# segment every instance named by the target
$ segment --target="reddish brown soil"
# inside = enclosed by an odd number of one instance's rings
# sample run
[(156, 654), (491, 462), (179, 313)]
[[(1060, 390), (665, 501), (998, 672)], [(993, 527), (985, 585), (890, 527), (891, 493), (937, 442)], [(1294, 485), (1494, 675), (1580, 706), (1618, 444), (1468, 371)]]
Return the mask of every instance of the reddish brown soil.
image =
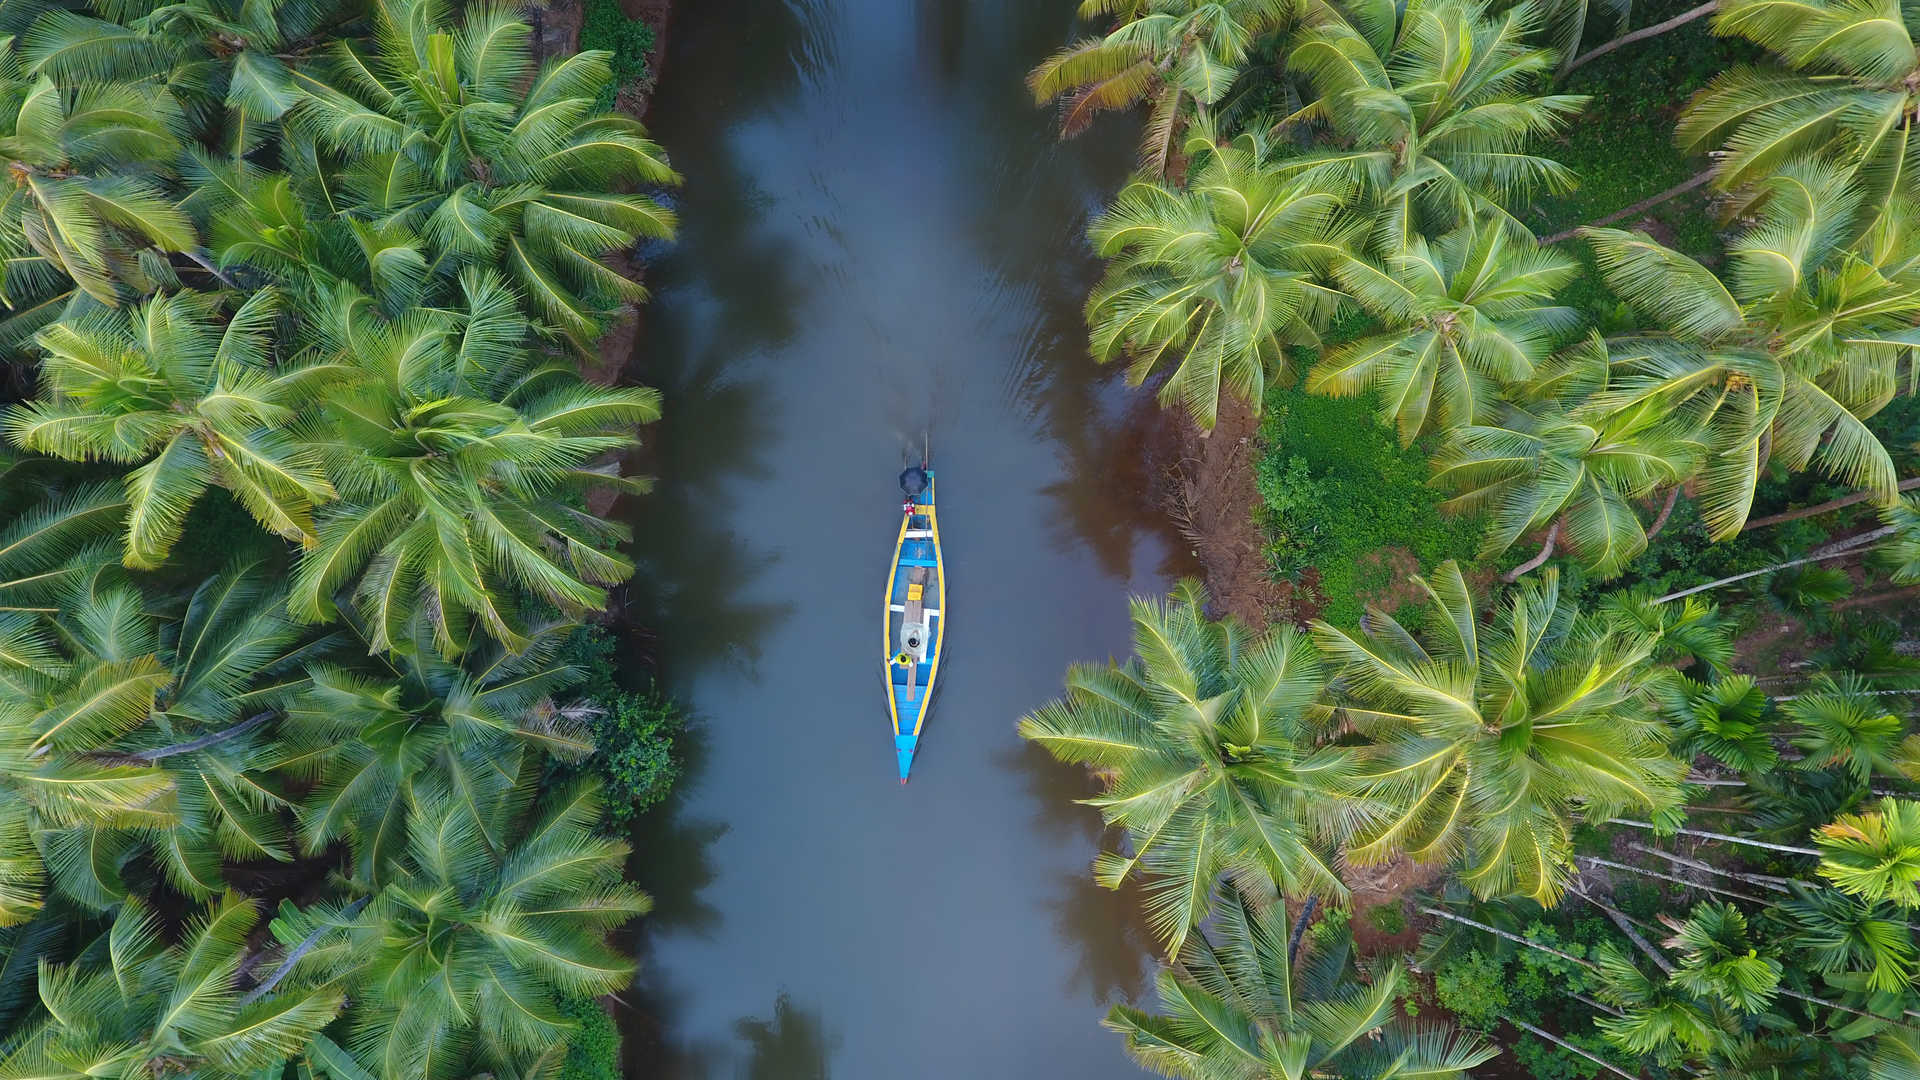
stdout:
[(1157, 430), (1149, 439), (1149, 454), (1159, 467), (1154, 486), (1155, 501), (1165, 510), (1203, 568), (1216, 615), (1233, 615), (1258, 628), (1277, 621), (1303, 621), (1312, 614), (1302, 610), (1304, 598), (1292, 583), (1274, 580), (1267, 566), (1264, 532), (1256, 517), (1259, 499), (1254, 480), (1254, 467), (1260, 455), (1257, 418), (1246, 406), (1234, 402), (1223, 407), (1214, 431), (1206, 435), (1180, 410), (1164, 410)]

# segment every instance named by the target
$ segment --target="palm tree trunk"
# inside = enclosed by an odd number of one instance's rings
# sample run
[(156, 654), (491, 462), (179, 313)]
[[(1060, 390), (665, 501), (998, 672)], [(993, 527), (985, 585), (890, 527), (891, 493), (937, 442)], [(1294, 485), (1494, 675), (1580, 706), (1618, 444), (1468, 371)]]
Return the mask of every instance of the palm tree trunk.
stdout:
[(1765, 888), (1776, 892), (1785, 893), (1789, 892), (1786, 882), (1791, 879), (1779, 879), (1764, 875), (1749, 874), (1727, 870), (1707, 863), (1635, 843), (1629, 845), (1629, 849), (1664, 859), (1675, 864)]
[(1535, 556), (1515, 567), (1502, 577), (1509, 584), (1543, 564), (1553, 553), (1562, 525), (1563, 518), (1556, 518), (1549, 528), (1541, 549)]
[[(1783, 512), (1748, 521), (1742, 528), (1743, 532), (1826, 513), (1862, 502), (1877, 496), (1877, 491), (1862, 491), (1816, 505)], [(1920, 476), (1900, 481), (1896, 488), (1897, 493), (1920, 488)]]
[(1633, 944), (1652, 960), (1665, 974), (1672, 976), (1675, 966), (1639, 932), (1631, 919), (1622, 912), (1597, 900), (1588, 894), (1577, 889), (1568, 890), (1603, 912), (1629, 940)]
[(1869, 549), (1873, 542), (1885, 538), (1898, 530), (1895, 526), (1887, 526), (1837, 543), (1810, 556), (1778, 563), (1761, 569), (1731, 576), (1657, 598), (1655, 602), (1662, 603), (1718, 588), (1730, 584), (1797, 566), (1843, 557)]
[[(241, 998), (239, 1004), (245, 1006), (269, 993), (316, 944), (326, 931), (335, 928), (330, 925), (315, 929), (295, 947), (267, 978)], [(350, 918), (366, 906), (371, 897), (360, 897), (341, 911), (341, 918)]]
[(1676, 505), (1681, 488), (1677, 483), (1670, 491), (1663, 507), (1656, 519), (1647, 530), (1645, 536), (1649, 543), (1663, 529)]
[(1597, 970), (1595, 965), (1590, 961), (1497, 928), (1435, 907), (1423, 906), (1418, 909), (1422, 913), (1438, 917), (1483, 931), (1509, 941), (1571, 961), (1589, 970)]
[(1644, 868), (1591, 856), (1575, 856), (1576, 860), (1608, 869), (1624, 871), (1681, 885), (1686, 888), (1726, 896), (1756, 904), (1765, 904), (1767, 900), (1717, 886), (1696, 882)]
[(1575, 235), (1580, 228), (1603, 226), (1641, 213), (1664, 202), (1693, 190), (1709, 182), (1716, 173), (1710, 168), (1669, 189), (1591, 222), (1550, 235), (1539, 242), (1544, 245), (1558, 243)]
[(150, 764), (175, 755), (201, 750), (236, 737), (260, 726), (273, 716), (273, 712), (262, 712), (227, 728), (187, 742), (174, 744), (162, 748), (134, 753), (131, 757), (145, 764)]
[(1288, 948), (1288, 962), (1290, 966), (1294, 963), (1297, 951), (1309, 922), (1317, 907), (1318, 900), (1316, 896), (1310, 895), (1304, 903), (1291, 931)]
[(1591, 61), (1627, 45), (1656, 36), (1715, 12), (1718, 6), (1717, 0), (1708, 0), (1708, 2), (1691, 9), (1678, 16), (1624, 35), (1603, 44), (1569, 62), (1560, 74), (1564, 75)]
[(1642, 1080), (1639, 1074), (1629, 1073), (1599, 1057), (1527, 1022), (1513, 1017), (1508, 1017), (1511, 1023), (1522, 1030), (1546, 1040), (1563, 1049), (1578, 1055), (1627, 1080)]
[[(1750, 846), (1787, 853), (1818, 857), (1821, 853), (1816, 849), (1776, 844), (1709, 831), (1681, 828), (1673, 831), (1677, 834)], [(1659, 831), (1650, 823), (1618, 818), (1608, 818), (1606, 823), (1630, 826), (1651, 831)]]

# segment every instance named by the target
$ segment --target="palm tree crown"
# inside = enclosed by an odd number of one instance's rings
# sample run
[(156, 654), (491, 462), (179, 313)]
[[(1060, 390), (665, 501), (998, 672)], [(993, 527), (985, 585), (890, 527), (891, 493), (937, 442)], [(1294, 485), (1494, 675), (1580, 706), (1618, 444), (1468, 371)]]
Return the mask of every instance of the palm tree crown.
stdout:
[(1214, 147), (1204, 132), (1192, 142), (1201, 151), (1187, 188), (1177, 191), (1146, 180), (1130, 184), (1089, 230), (1098, 251), (1110, 260), (1108, 271), (1087, 301), (1092, 353), (1101, 363), (1129, 357), (1129, 380), (1138, 385), (1166, 359), (1175, 365), (1159, 393), (1163, 406), (1179, 402), (1204, 430), (1214, 427), (1223, 395), (1232, 394), (1258, 411), (1268, 379), (1285, 370), (1284, 345), (1314, 342), (1339, 296), (1315, 280), (1317, 268), (1342, 250), (1336, 213), (1343, 199), (1339, 186), (1282, 179), (1262, 163), (1266, 147), (1252, 135), (1242, 135), (1225, 147)]
[(1308, 373), (1307, 389), (1344, 396), (1374, 391), (1384, 420), (1395, 422), (1404, 445), (1432, 426), (1446, 429), (1483, 421), (1492, 415), (1500, 387), (1526, 382), (1559, 335), (1578, 319), (1573, 310), (1550, 304), (1556, 289), (1572, 280), (1577, 268), (1573, 260), (1539, 249), (1488, 218), (1479, 218), (1432, 241), (1418, 236), (1379, 265), (1354, 256), (1335, 262), (1333, 273), (1342, 289), (1385, 326), (1382, 331), (1327, 351)]
[(1482, 897), (1521, 895), (1551, 904), (1571, 875), (1571, 817), (1581, 807), (1603, 817), (1627, 808), (1657, 811), (1677, 803), (1682, 764), (1668, 755), (1644, 686), (1653, 642), (1600, 620), (1582, 619), (1560, 598), (1557, 571), (1520, 584), (1485, 626), (1458, 565), (1450, 561), (1421, 583), (1430, 606), (1426, 633), (1416, 636), (1384, 613), (1372, 612), (1361, 636), (1318, 622), (1314, 638), (1334, 668), (1335, 702), (1347, 720), (1372, 740), (1358, 775), (1363, 789), (1391, 810), (1357, 832), (1347, 857), (1357, 862), (1378, 862), (1402, 851), (1419, 862), (1461, 858), (1466, 882)]
[(1126, 828), (1130, 852), (1101, 854), (1094, 868), (1098, 881), (1114, 889), (1138, 872), (1147, 878), (1149, 922), (1176, 954), (1207, 908), (1220, 875), (1265, 875), (1291, 893), (1343, 893), (1328, 852), (1355, 806), (1327, 796), (1344, 789), (1351, 756), (1341, 748), (1323, 746), (1314, 703), (1320, 691), (1319, 664), (1308, 642), (1289, 627), (1255, 637), (1232, 619), (1212, 623), (1202, 615), (1207, 599), (1199, 584), (1188, 581), (1164, 605), (1136, 599), (1132, 606), (1136, 658), (1124, 665), (1074, 667), (1068, 674), (1068, 696), (1022, 719), (1020, 733), (1060, 759), (1097, 768), (1106, 781), (1106, 792), (1087, 801), (1111, 824)]
[(1510, 211), (1535, 190), (1563, 192), (1573, 188), (1574, 176), (1556, 161), (1525, 152), (1530, 141), (1553, 135), (1586, 106), (1587, 97), (1532, 94), (1531, 89), (1553, 71), (1554, 53), (1524, 43), (1539, 21), (1536, 5), (1523, 1), (1494, 16), (1482, 0), (1408, 0), (1403, 9), (1367, 3), (1327, 5), (1322, 18), (1301, 35), (1288, 58), (1289, 68), (1304, 73), (1320, 97), (1292, 119), (1327, 125), (1346, 147), (1303, 156), (1280, 166), (1289, 173), (1342, 176), (1360, 184), (1380, 211), (1373, 245), (1390, 254), (1421, 232), (1452, 228), (1487, 212), (1524, 232)]
[(1187, 937), (1175, 965), (1161, 968), (1155, 984), (1162, 1014), (1118, 1004), (1109, 1012), (1105, 1025), (1125, 1036), (1128, 1053), (1143, 1066), (1165, 1076), (1209, 1080), (1315, 1080), (1351, 1077), (1451, 1080), (1495, 1056), (1499, 1050), (1473, 1035), (1457, 1035), (1444, 1027), (1417, 1028), (1396, 1016), (1403, 969), (1389, 960), (1364, 977), (1355, 969), (1352, 933), (1315, 928), (1308, 957), (1296, 961), (1284, 902), (1261, 903), (1237, 887), (1204, 930)]
[(340, 178), (375, 229), (401, 228), (423, 237), (429, 261), (442, 275), (468, 265), (500, 266), (535, 314), (587, 348), (597, 335), (605, 315), (620, 303), (645, 298), (640, 285), (605, 265), (603, 259), (645, 237), (668, 238), (674, 230), (674, 215), (650, 196), (618, 189), (678, 180), (640, 125), (597, 104), (610, 75), (605, 52), (582, 52), (532, 71), (527, 27), (509, 6), (472, 4), (456, 30), (440, 0), (381, 0), (375, 4), (376, 50), (371, 56), (342, 43), (327, 63), (294, 73), (301, 96), (285, 122), (343, 160)]

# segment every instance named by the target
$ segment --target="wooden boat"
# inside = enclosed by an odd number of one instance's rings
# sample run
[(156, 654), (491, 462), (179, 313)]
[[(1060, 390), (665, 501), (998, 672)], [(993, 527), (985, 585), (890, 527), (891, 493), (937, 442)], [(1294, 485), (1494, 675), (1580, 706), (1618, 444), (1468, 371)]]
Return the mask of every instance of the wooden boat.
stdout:
[(887, 583), (883, 651), (889, 706), (900, 782), (906, 784), (939, 670), (945, 625), (945, 577), (936, 512), (933, 470), (924, 465), (903, 471), (900, 482), (906, 497)]

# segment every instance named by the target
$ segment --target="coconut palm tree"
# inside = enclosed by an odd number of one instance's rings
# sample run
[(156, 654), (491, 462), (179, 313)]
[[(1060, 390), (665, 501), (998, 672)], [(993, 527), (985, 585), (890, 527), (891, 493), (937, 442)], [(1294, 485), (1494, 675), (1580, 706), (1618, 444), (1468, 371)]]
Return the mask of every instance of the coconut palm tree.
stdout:
[(172, 96), (196, 136), (236, 159), (261, 147), (276, 131), (276, 122), (295, 101), (291, 71), (284, 58), (297, 53), (320, 28), (351, 14), (356, 5), (337, 6), (312, 0), (139, 0), (133, 3), (88, 3), (75, 10), (57, 8), (40, 14), (22, 36), (22, 54), (29, 73), (66, 85), (98, 81), (158, 84)]
[(1160, 968), (1156, 980), (1159, 1014), (1116, 1004), (1104, 1024), (1125, 1036), (1128, 1054), (1144, 1067), (1168, 1077), (1292, 1080), (1364, 1076), (1381, 1080), (1461, 1077), (1499, 1052), (1476, 1035), (1456, 1033), (1445, 1027), (1418, 1027), (1398, 1017), (1396, 999), (1404, 977), (1402, 966), (1389, 960), (1364, 975), (1355, 967), (1352, 933), (1317, 926), (1306, 958), (1295, 957), (1285, 902), (1263, 903), (1236, 887), (1203, 931), (1188, 936), (1175, 964)]
[(63, 605), (67, 613), (57, 632), (26, 612), (0, 613), (0, 806), (0, 924), (21, 922), (40, 906), (42, 888), (50, 875), (59, 890), (82, 904), (104, 908), (123, 896), (117, 869), (134, 853), (136, 830), (166, 830), (181, 820), (171, 776), (127, 758), (126, 736), (147, 724), (171, 675), (152, 653), (153, 631), (137, 594), (123, 586), (112, 586), (90, 597), (82, 593)]
[(1142, 171), (1162, 175), (1171, 163), (1188, 101), (1202, 113), (1222, 100), (1238, 77), (1256, 39), (1298, 17), (1300, 0), (1081, 0), (1080, 18), (1112, 17), (1117, 23), (1105, 36), (1083, 38), (1047, 58), (1027, 76), (1037, 104), (1060, 99), (1062, 136), (1078, 135), (1100, 111), (1127, 109), (1149, 100), (1153, 107), (1142, 138)]
[(1303, 74), (1319, 97), (1282, 125), (1305, 123), (1328, 129), (1338, 146), (1280, 163), (1284, 175), (1338, 176), (1360, 186), (1378, 214), (1372, 246), (1390, 256), (1418, 234), (1448, 230), (1486, 213), (1523, 232), (1512, 212), (1534, 191), (1565, 192), (1574, 187), (1574, 175), (1556, 161), (1526, 152), (1530, 142), (1555, 135), (1586, 106), (1587, 97), (1571, 95), (1537, 95), (1531, 91), (1554, 70), (1555, 53), (1528, 43), (1539, 22), (1538, 8), (1526, 1), (1494, 15), (1483, 0), (1411, 0), (1402, 7), (1369, 3), (1330, 3), (1319, 8), (1322, 17), (1299, 35), (1287, 59), (1289, 69)]
[(1352, 752), (1326, 744), (1328, 734), (1313, 705), (1321, 689), (1320, 665), (1307, 641), (1287, 626), (1256, 637), (1232, 618), (1216, 622), (1204, 618), (1207, 594), (1197, 582), (1183, 581), (1164, 604), (1138, 598), (1131, 604), (1136, 657), (1124, 665), (1076, 666), (1069, 671), (1067, 696), (1023, 718), (1020, 733), (1063, 761), (1091, 766), (1104, 778), (1104, 793), (1087, 800), (1109, 824), (1126, 829), (1127, 853), (1102, 852), (1095, 864), (1095, 878), (1110, 889), (1144, 876), (1147, 918), (1172, 955), (1179, 955), (1194, 925), (1209, 911), (1216, 883), (1223, 873), (1238, 878), (1266, 875), (1288, 894), (1344, 894), (1332, 864), (1331, 847), (1361, 805), (1344, 799)]
[(1872, 210), (1873, 225), (1853, 240), (1850, 223), (1866, 211), (1862, 191), (1838, 165), (1795, 161), (1762, 184), (1767, 193), (1754, 224), (1729, 244), (1726, 284), (1703, 265), (1640, 234), (1607, 229), (1585, 229), (1609, 287), (1663, 330), (1610, 342), (1617, 380), (1593, 402), (1597, 409), (1635, 409), (1651, 401), (1680, 429), (1699, 432), (1711, 451), (1698, 485), (1701, 513), (1715, 539), (1731, 536), (1746, 522), (1759, 474), (1770, 460), (1797, 471), (1814, 465), (1831, 477), (1893, 499), (1897, 483), (1891, 456), (1864, 422), (1888, 402), (1901, 384), (1899, 361), (1914, 345), (1920, 298), (1920, 211), (1901, 198)]
[(406, 845), (394, 878), (354, 915), (342, 910), (283, 912), (275, 927), (287, 941), (321, 933), (303, 962), (309, 970), (333, 973), (361, 988), (348, 1010), (353, 1057), (374, 1076), (440, 1078), (497, 1070), (513, 1075), (563, 1041), (572, 1025), (559, 1010), (559, 996), (598, 996), (627, 986), (634, 965), (606, 941), (610, 930), (650, 909), (648, 897), (621, 881), (629, 846), (595, 832), (601, 809), (595, 787), (578, 785), (554, 790), (529, 811), (524, 794), (479, 805), (450, 794), (422, 794), (406, 830)]
[(1484, 511), (1488, 521), (1484, 552), (1502, 552), (1531, 531), (1548, 530), (1540, 554), (1515, 569), (1513, 576), (1536, 567), (1561, 545), (1602, 575), (1618, 573), (1648, 542), (1634, 501), (1679, 483), (1698, 469), (1704, 448), (1670, 423), (1667, 413), (1648, 404), (1609, 411), (1589, 407), (1595, 387), (1605, 385), (1607, 347), (1595, 336), (1555, 357), (1526, 389), (1527, 400), (1501, 406), (1493, 423), (1455, 428), (1434, 459), (1433, 485), (1457, 494), (1442, 506), (1451, 511)]
[[(361, 372), (359, 383), (336, 392), (294, 436), (318, 455), (341, 497), (319, 515), (316, 544), (300, 554), (288, 603), (295, 617), (313, 623), (334, 617), (336, 592), (352, 582), (353, 601), (377, 651), (434, 646), (450, 656), (468, 647), (477, 632), (519, 649), (529, 642), (517, 610), (524, 595), (573, 615), (603, 607), (606, 586), (626, 579), (632, 565), (603, 548), (625, 535), (621, 527), (575, 505), (567, 496), (586, 486), (637, 486), (594, 462), (634, 444), (633, 431), (659, 414), (654, 390), (589, 386), (566, 366), (543, 361), (523, 348), (527, 328), (510, 293), (492, 274), (463, 274), (464, 311), (420, 310), (391, 324), (371, 312), (364, 297), (341, 296), (323, 336), (326, 352)], [(420, 610), (433, 612), (431, 643), (407, 640)]]
[(1649, 813), (1677, 805), (1683, 765), (1669, 755), (1647, 691), (1652, 641), (1598, 620), (1583, 620), (1560, 596), (1556, 571), (1517, 587), (1484, 625), (1460, 567), (1449, 560), (1430, 578), (1415, 578), (1429, 602), (1428, 630), (1418, 636), (1384, 613), (1374, 611), (1358, 636), (1320, 621), (1313, 636), (1333, 675), (1333, 702), (1346, 722), (1371, 739), (1357, 773), (1361, 791), (1391, 810), (1360, 827), (1346, 853), (1350, 861), (1372, 864), (1403, 853), (1419, 861), (1460, 860), (1465, 881), (1482, 897), (1526, 896), (1551, 905), (1571, 875), (1570, 822), (1579, 811), (1603, 818), (1632, 807)]
[(1920, 192), (1912, 175), (1916, 114), (1920, 109), (1920, 54), (1915, 44), (1916, 13), (1896, 0), (1721, 0), (1712, 26), (1716, 34), (1745, 37), (1774, 54), (1777, 65), (1736, 67), (1717, 77), (1688, 104), (1675, 133), (1680, 146), (1691, 152), (1716, 149), (1717, 185), (1731, 191), (1762, 180), (1771, 172), (1795, 158), (1820, 158), (1835, 164), (1863, 193), (1866, 207), (1876, 206), (1892, 195)]
[(1821, 853), (1819, 873), (1841, 891), (1870, 902), (1891, 902), (1907, 909), (1920, 908), (1920, 802), (1882, 797), (1874, 811), (1857, 814), (1843, 814), (1817, 831), (1814, 840)]
[(47, 1019), (12, 1043), (0, 1058), (0, 1074), (12, 1077), (154, 1076), (223, 1077), (274, 1075), (337, 1015), (345, 999), (341, 987), (283, 980), (269, 995), (246, 992), (249, 937), (260, 919), (255, 903), (230, 893), (187, 923), (179, 943), (165, 943), (162, 920), (139, 899), (123, 900), (103, 944), (68, 965), (42, 961), (37, 989)]
[(310, 544), (314, 538), (312, 508), (334, 494), (315, 454), (289, 438), (286, 430), (299, 411), (341, 383), (352, 370), (337, 364), (276, 365), (277, 296), (268, 290), (250, 296), (230, 318), (221, 318), (219, 294), (180, 293), (155, 297), (128, 311), (104, 311), (54, 324), (41, 332), (41, 397), (7, 409), (3, 423), (14, 444), (73, 461), (103, 460), (139, 466), (126, 475), (125, 563), (149, 569), (161, 564), (179, 537), (187, 515), (208, 486), (225, 487), (262, 525), (280, 536)]
[(1555, 292), (1573, 278), (1578, 266), (1570, 259), (1541, 249), (1484, 216), (1431, 241), (1417, 236), (1379, 263), (1352, 255), (1334, 262), (1332, 272), (1340, 287), (1381, 324), (1381, 331), (1326, 351), (1307, 374), (1307, 389), (1343, 397), (1373, 392), (1383, 420), (1395, 423), (1404, 446), (1433, 426), (1444, 430), (1490, 419), (1501, 388), (1528, 381), (1555, 342), (1579, 317), (1570, 309), (1551, 304)]
[(482, 806), (513, 797), (512, 788), (533, 748), (563, 759), (580, 759), (594, 749), (580, 717), (555, 706), (549, 696), (578, 683), (585, 674), (559, 660), (556, 654), (573, 625), (555, 622), (532, 633), (528, 647), (514, 652), (489, 644), (453, 662), (426, 651), (378, 654), (359, 670), (323, 663), (308, 669), (310, 680), (290, 703), (282, 735), (291, 749), (284, 768), (312, 785), (298, 812), (303, 850), (314, 855), (343, 840), (352, 848), (355, 879), (374, 885), (385, 884), (405, 850), (407, 826), (422, 786), (450, 785), (464, 798)]
[(527, 28), (509, 6), (471, 4), (456, 28), (441, 0), (378, 0), (372, 6), (377, 29), (370, 52), (342, 43), (327, 61), (295, 70), (299, 99), (283, 122), (338, 161), (339, 183), (354, 196), (357, 217), (376, 232), (403, 228), (423, 239), (429, 278), (470, 266), (501, 267), (532, 313), (558, 328), (583, 350), (590, 347), (613, 308), (646, 296), (637, 282), (607, 266), (606, 259), (646, 238), (671, 237), (675, 215), (651, 196), (624, 189), (679, 180), (639, 124), (597, 103), (611, 76), (606, 54), (589, 50), (532, 70)]
[(174, 100), (153, 85), (106, 82), (57, 83), (47, 76), (26, 76), (10, 41), (0, 41), (0, 173), (4, 173), (4, 198), (0, 198), (0, 298), (17, 311), (24, 300), (45, 313), (57, 310), (73, 287), (102, 304), (116, 305), (128, 291), (147, 292), (166, 280), (165, 266), (141, 262), (140, 252), (190, 252), (197, 243), (192, 223), (164, 193), (161, 184), (181, 148), (182, 115)]
[(1342, 251), (1343, 229), (1336, 214), (1345, 195), (1338, 181), (1283, 180), (1262, 163), (1266, 148), (1256, 136), (1242, 134), (1225, 147), (1214, 147), (1204, 132), (1192, 142), (1197, 154), (1187, 187), (1178, 191), (1147, 180), (1130, 184), (1089, 230), (1097, 251), (1110, 262), (1105, 276), (1090, 295), (1086, 309), (1094, 358), (1103, 363), (1127, 357), (1129, 381), (1137, 386), (1167, 360), (1174, 368), (1158, 392), (1162, 405), (1180, 403), (1205, 431), (1214, 427), (1223, 395), (1233, 395), (1258, 411), (1268, 380), (1285, 371), (1285, 345), (1313, 343), (1340, 298), (1315, 278), (1320, 265)]

